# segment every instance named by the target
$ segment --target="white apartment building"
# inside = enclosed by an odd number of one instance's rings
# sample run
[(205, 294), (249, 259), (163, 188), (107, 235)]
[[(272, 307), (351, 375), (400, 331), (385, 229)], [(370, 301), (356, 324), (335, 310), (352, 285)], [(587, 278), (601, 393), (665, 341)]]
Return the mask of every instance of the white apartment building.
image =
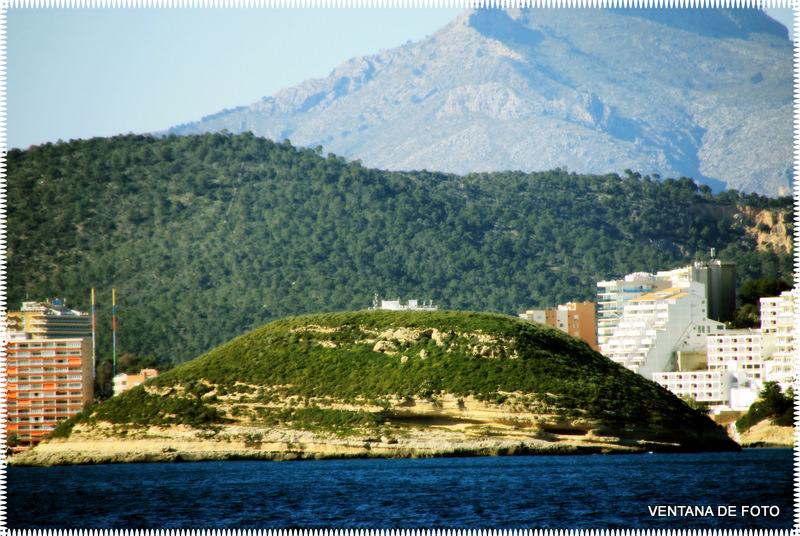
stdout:
[(787, 291), (777, 298), (761, 298), (761, 329), (733, 330), (709, 334), (707, 338), (707, 369), (703, 371), (685, 371), (654, 373), (653, 380), (680, 396), (687, 395), (700, 402), (705, 402), (712, 411), (729, 410), (747, 410), (768, 381), (776, 381), (784, 391), (792, 385), (794, 345), (793, 339), (794, 291)]
[(729, 403), (723, 409), (746, 410), (757, 398), (759, 393), (763, 387), (763, 374), (765, 359), (770, 355), (775, 345), (770, 342), (775, 338), (771, 336), (765, 336), (758, 330), (731, 330), (723, 334), (708, 337), (708, 370), (728, 374), (731, 379)]
[(712, 260), (707, 262), (698, 262), (682, 268), (668, 271), (660, 271), (655, 274), (640, 272), (627, 275), (623, 280), (603, 281), (597, 283), (598, 291), (597, 331), (598, 343), (601, 352), (608, 356), (611, 350), (607, 345), (614, 333), (622, 316), (625, 305), (631, 300), (649, 293), (676, 287), (682, 287), (689, 283), (698, 283), (702, 285), (707, 318), (720, 322), (731, 320), (736, 305), (735, 282), (735, 263)]
[(604, 355), (651, 380), (653, 373), (670, 372), (678, 369), (676, 351), (691, 352), (706, 349), (706, 336), (725, 330), (724, 324), (707, 318), (706, 285), (694, 282), (683, 282), (678, 285), (644, 294), (628, 300), (612, 336), (608, 338), (602, 350)]
[(784, 391), (790, 386), (793, 380), (793, 363), (795, 350), (794, 341), (795, 320), (794, 307), (797, 291), (784, 291), (780, 296), (772, 298), (760, 298), (761, 332), (766, 336), (774, 337), (772, 357), (764, 362), (764, 381), (775, 381), (779, 383)]
[(612, 337), (622, 315), (624, 306), (629, 300), (649, 293), (653, 291), (667, 288), (671, 286), (670, 282), (658, 278), (651, 273), (638, 272), (627, 275), (621, 280), (602, 281), (597, 283), (598, 290), (597, 307), (597, 342), (601, 352), (607, 355), (607, 341)]
[(765, 355), (769, 355), (770, 347), (765, 342), (761, 332), (757, 330), (730, 330), (723, 333), (710, 335), (707, 340), (708, 370), (726, 370), (734, 373), (741, 374), (741, 381), (751, 381), (762, 382), (763, 376), (763, 366)]
[(699, 402), (705, 403), (711, 410), (728, 409), (731, 402), (731, 390), (734, 384), (734, 375), (728, 370), (698, 370), (696, 371), (686, 371), (653, 373), (652, 377), (655, 382), (663, 386), (680, 397), (690, 397)]

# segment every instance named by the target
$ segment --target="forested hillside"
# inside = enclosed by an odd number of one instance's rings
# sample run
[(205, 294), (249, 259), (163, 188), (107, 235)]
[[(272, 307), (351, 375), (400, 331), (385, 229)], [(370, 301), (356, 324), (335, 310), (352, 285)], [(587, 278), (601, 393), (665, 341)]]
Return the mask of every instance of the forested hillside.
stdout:
[[(770, 234), (790, 223), (791, 198), (772, 199), (730, 191), (714, 195), (688, 178), (660, 180), (629, 171), (626, 177), (578, 175), (560, 169), (538, 173), (509, 172), (460, 176), (425, 172), (389, 172), (364, 168), (361, 163), (245, 134), (214, 134), (162, 138), (134, 135), (44, 145), (8, 153), (8, 308), (16, 310), (24, 299), (66, 298), (68, 306), (89, 311), (91, 287), (97, 290), (99, 356), (111, 354), (111, 288), (117, 291), (118, 354), (124, 351), (178, 364), (268, 321), (292, 315), (367, 308), (376, 292), (384, 298), (432, 300), (442, 308), (514, 313), (569, 301), (594, 299), (597, 281), (640, 271), (670, 269), (707, 256), (713, 246), (719, 258), (737, 261), (740, 281), (764, 276), (791, 279), (791, 256), (768, 245), (759, 249), (755, 233)], [(773, 213), (766, 223), (765, 208)]]

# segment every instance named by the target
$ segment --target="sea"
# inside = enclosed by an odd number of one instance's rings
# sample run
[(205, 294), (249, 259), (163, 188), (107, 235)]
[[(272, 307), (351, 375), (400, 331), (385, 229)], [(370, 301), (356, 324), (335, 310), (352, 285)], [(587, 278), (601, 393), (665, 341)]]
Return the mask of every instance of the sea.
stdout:
[(792, 529), (795, 516), (793, 505), (793, 449), (750, 449), (728, 453), (526, 456), (406, 459), (366, 459), (271, 462), (234, 461), (6, 468), (8, 528), (77, 529), (328, 529), (625, 529)]

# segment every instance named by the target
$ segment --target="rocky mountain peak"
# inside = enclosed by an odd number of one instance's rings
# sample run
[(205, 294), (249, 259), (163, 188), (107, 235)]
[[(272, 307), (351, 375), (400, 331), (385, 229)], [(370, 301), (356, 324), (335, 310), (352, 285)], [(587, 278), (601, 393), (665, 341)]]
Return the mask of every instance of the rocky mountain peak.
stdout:
[(513, 9), (480, 8), (469, 10), (426, 39), (369, 56), (351, 58), (335, 68), (327, 78), (309, 80), (251, 105), (169, 130), (176, 133), (249, 130), (258, 135), (324, 149), (374, 167), (399, 170), (424, 169), (460, 173), (513, 169), (533, 171), (559, 167), (586, 173), (622, 172), (625, 168), (674, 177), (687, 176), (718, 189), (725, 187), (774, 195), (789, 193), (792, 173), (792, 49), (786, 28), (756, 9), (575, 9), (547, 8)]

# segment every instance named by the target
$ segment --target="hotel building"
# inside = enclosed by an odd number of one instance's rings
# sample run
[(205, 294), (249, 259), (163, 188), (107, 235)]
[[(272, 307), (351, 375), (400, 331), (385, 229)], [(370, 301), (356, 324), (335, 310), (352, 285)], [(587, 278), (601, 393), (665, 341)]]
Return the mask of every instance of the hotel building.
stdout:
[(771, 381), (777, 382), (785, 392), (792, 383), (792, 367), (794, 350), (793, 333), (793, 303), (794, 291), (787, 291), (777, 298), (761, 298), (761, 329), (729, 330), (707, 335), (706, 361), (701, 370), (687, 370), (683, 368), (676, 372), (653, 373), (652, 379), (680, 396), (686, 395), (706, 404), (712, 411), (748, 409), (757, 398), (765, 383)]
[(706, 350), (706, 336), (725, 330), (724, 324), (707, 318), (705, 291), (703, 283), (683, 282), (676, 286), (659, 290), (628, 300), (612, 336), (607, 341), (602, 352), (612, 360), (649, 379), (653, 378), (653, 373), (670, 372), (678, 369), (678, 352), (696, 352)]
[(37, 443), (60, 422), (75, 415), (93, 402), (94, 394), (94, 378), (92, 358), (91, 315), (68, 309), (58, 302), (43, 304), (35, 302), (25, 302), (21, 311), (12, 312), (7, 315), (7, 352), (6, 368), (8, 385), (7, 402), (8, 414), (7, 435), (16, 434), (22, 446), (28, 447)]
[(622, 315), (624, 307), (629, 300), (657, 290), (668, 288), (672, 285), (667, 281), (657, 278), (652, 274), (641, 272), (626, 275), (622, 280), (601, 281), (597, 283), (598, 290), (597, 307), (597, 343), (601, 352), (605, 354), (608, 340), (612, 337)]
[(597, 283), (598, 291), (597, 332), (598, 344), (602, 353), (608, 356), (611, 350), (608, 346), (609, 340), (614, 334), (622, 317), (625, 306), (631, 300), (650, 293), (677, 287), (683, 287), (690, 283), (697, 283), (701, 285), (705, 302), (706, 317), (717, 322), (725, 322), (731, 320), (736, 307), (735, 274), (735, 263), (713, 260), (706, 262), (697, 262), (692, 265), (669, 271), (661, 271), (654, 274), (641, 272), (630, 274), (621, 280), (603, 281)]
[(772, 298), (761, 298), (760, 303), (761, 333), (774, 338), (774, 348), (771, 359), (765, 362), (765, 381), (775, 381), (779, 383), (784, 391), (793, 383), (793, 361), (795, 350), (794, 337), (795, 323), (795, 300), (797, 296), (797, 290), (783, 291), (780, 296)]

